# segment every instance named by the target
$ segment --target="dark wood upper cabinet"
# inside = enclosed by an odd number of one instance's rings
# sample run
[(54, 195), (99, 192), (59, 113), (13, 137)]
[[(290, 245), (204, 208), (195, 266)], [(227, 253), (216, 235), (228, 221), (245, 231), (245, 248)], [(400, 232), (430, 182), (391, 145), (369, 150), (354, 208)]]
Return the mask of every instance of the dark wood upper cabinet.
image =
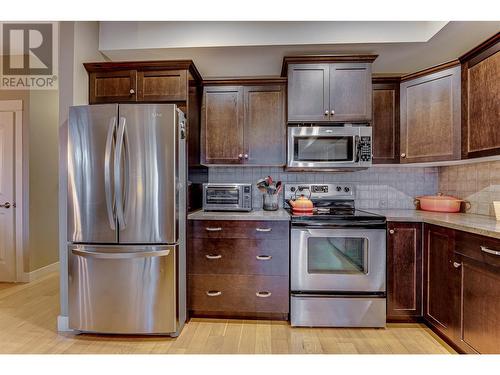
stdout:
[(500, 133), (498, 129), (498, 121), (500, 114), (500, 33), (497, 34), (460, 58), (462, 66), (462, 158), (469, 158), (496, 155), (500, 154)]
[(93, 72), (89, 74), (89, 104), (105, 103), (128, 102), (135, 102), (137, 99), (137, 72), (134, 70), (117, 70), (119, 71)]
[(243, 90), (243, 86), (222, 86), (220, 87), (205, 87), (204, 89), (201, 115), (202, 127), (201, 140), (202, 138), (202, 163), (211, 164), (238, 164), (242, 162), (244, 158), (244, 113)]
[(283, 61), (282, 76), (287, 75), (288, 79), (288, 109), (287, 122), (293, 123), (309, 122), (313, 123), (332, 122), (369, 122), (372, 117), (372, 97), (371, 66), (376, 57), (372, 55), (354, 56), (285, 56)]
[(288, 122), (330, 122), (329, 83), (329, 64), (299, 64), (289, 66), (288, 75)]
[(202, 156), (202, 163), (207, 164), (228, 164), (274, 166), (283, 166), (286, 162), (285, 88), (283, 79), (239, 79), (205, 81), (202, 110)]
[(329, 105), (330, 113), (329, 120), (336, 122), (363, 121), (370, 121), (372, 117), (372, 74), (371, 63), (338, 63), (334, 64), (330, 64), (329, 71), (330, 78), (329, 85)]
[(400, 321), (413, 320), (422, 316), (422, 223), (408, 223), (390, 222), (388, 226), (387, 249), (387, 319), (390, 321)]
[(188, 93), (188, 74), (187, 70), (168, 70), (164, 71), (142, 71), (138, 72), (138, 87), (137, 89), (138, 101), (152, 102), (165, 101), (186, 101)]
[(460, 67), (456, 61), (403, 77), (400, 89), (400, 102), (401, 122), (400, 141), (401, 163), (443, 161), (459, 159), (461, 143), (460, 136), (461, 131), (460, 106)]
[(265, 165), (286, 165), (286, 141), (285, 102), (285, 88), (283, 85), (271, 86), (264, 86), (250, 86), (244, 87), (244, 134), (245, 152), (249, 157), (244, 159), (246, 164)]
[(378, 77), (373, 79), (373, 114), (372, 118), (373, 144), (373, 163), (378, 164), (386, 164), (399, 163), (400, 154), (399, 150), (400, 146), (399, 133), (400, 135), (399, 93), (400, 77)]
[(460, 269), (455, 267), (454, 244), (454, 238), (455, 232), (451, 229), (424, 224), (424, 316), (428, 323), (441, 333), (451, 340), (457, 340), (459, 336), (460, 316)]

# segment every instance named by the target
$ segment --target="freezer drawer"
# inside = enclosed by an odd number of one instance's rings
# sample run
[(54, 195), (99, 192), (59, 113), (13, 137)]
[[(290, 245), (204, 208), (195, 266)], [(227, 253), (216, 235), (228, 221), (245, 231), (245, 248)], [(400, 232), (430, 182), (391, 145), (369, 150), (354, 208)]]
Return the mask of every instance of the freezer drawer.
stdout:
[(108, 246), (72, 245), (68, 247), (69, 287), (69, 324), (72, 329), (89, 332), (127, 334), (167, 334), (177, 332), (176, 303), (176, 260), (177, 246)]
[(376, 297), (340, 296), (316, 295), (312, 296), (296, 295), (291, 295), (291, 306), (290, 317), (292, 326), (323, 327), (385, 327), (386, 319), (386, 298)]

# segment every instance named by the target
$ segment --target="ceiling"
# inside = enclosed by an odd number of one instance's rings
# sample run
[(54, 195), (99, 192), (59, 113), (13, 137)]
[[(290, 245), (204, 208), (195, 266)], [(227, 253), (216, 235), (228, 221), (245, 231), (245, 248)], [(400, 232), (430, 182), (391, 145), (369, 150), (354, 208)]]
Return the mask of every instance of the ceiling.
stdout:
[(297, 54), (337, 54), (362, 53), (379, 54), (373, 65), (373, 73), (409, 73), (455, 59), (500, 30), (500, 22), (463, 22), (459, 21), (447, 22), (352, 22), (336, 22), (100, 22), (99, 49), (111, 61), (187, 59), (193, 60), (204, 78), (254, 76), (276, 76), (280, 74), (283, 56)]

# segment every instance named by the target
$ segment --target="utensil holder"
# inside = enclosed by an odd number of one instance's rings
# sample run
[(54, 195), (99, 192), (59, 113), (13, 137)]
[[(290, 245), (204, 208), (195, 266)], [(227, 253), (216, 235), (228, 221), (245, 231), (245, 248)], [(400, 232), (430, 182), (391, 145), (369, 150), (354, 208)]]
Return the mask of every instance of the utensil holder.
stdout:
[(279, 209), (278, 198), (279, 194), (269, 194), (265, 193), (267, 194), (263, 194), (263, 210), (270, 211), (275, 211)]

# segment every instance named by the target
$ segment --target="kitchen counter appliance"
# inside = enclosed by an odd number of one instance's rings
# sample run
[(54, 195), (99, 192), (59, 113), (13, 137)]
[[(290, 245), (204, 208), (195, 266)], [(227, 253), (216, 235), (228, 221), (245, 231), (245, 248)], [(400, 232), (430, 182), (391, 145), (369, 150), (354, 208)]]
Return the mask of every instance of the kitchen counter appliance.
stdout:
[(205, 183), (203, 186), (203, 211), (252, 211), (252, 185), (244, 183)]
[(290, 316), (292, 326), (359, 327), (384, 327), (386, 320), (386, 222), (385, 217), (356, 209), (354, 202), (354, 186), (347, 184), (287, 184), (284, 191), (285, 207), (287, 201), (302, 193), (310, 195), (315, 207), (312, 215), (291, 215), (291, 309)]
[(79, 331), (115, 334), (166, 334), (174, 336), (179, 334), (186, 320), (186, 252), (185, 245), (186, 199), (186, 172), (185, 115), (173, 104), (107, 104), (71, 107), (69, 113), (68, 140), (68, 207), (67, 211), (69, 328)]
[(288, 146), (287, 169), (294, 170), (324, 169), (327, 170), (353, 170), (366, 169), (372, 165), (372, 128), (366, 124), (344, 124), (340, 126), (288, 126)]

